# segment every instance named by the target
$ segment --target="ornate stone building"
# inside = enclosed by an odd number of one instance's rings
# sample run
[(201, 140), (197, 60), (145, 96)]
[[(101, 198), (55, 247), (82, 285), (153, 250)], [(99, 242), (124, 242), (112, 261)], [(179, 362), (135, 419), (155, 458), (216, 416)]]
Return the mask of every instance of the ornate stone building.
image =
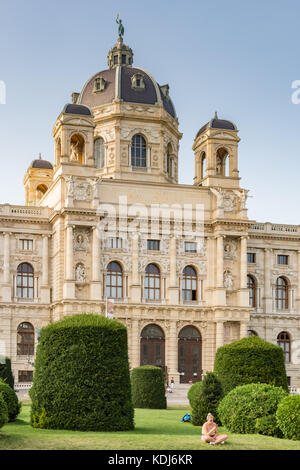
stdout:
[[(53, 133), (55, 148), (54, 164), (39, 158), (32, 162), (25, 176), (25, 206), (0, 205), (0, 260), (0, 353), (11, 357), (16, 383), (31, 382), (35, 351), (40, 328), (67, 315), (84, 312), (105, 315), (107, 299), (114, 299), (114, 316), (127, 326), (130, 365), (155, 364), (163, 367), (168, 377), (183, 382), (200, 380), (203, 372), (213, 369), (216, 348), (253, 333), (284, 348), (287, 372), (291, 385), (300, 387), (298, 350), (300, 342), (300, 227), (257, 223), (248, 219), (246, 205), (247, 191), (241, 188), (238, 167), (238, 130), (232, 122), (215, 117), (199, 130), (194, 140), (195, 176), (192, 185), (178, 184), (178, 155), (181, 136), (176, 112), (167, 85), (160, 86), (149, 73), (133, 65), (133, 53), (120, 36), (118, 42), (108, 53), (108, 69), (96, 74), (87, 81), (81, 92), (72, 94), (72, 103), (65, 106), (54, 124)], [(184, 207), (190, 207), (190, 229), (185, 228)], [(197, 222), (198, 208), (203, 216)]]

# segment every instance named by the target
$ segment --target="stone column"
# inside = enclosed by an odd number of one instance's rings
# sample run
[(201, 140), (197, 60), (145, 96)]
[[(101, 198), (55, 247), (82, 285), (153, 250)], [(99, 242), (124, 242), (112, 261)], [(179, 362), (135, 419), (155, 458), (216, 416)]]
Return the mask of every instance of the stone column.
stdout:
[(140, 339), (139, 324), (139, 320), (137, 319), (133, 319), (131, 325), (131, 346), (132, 356), (130, 359), (130, 367), (131, 369), (140, 366)]
[(217, 248), (216, 269), (217, 273), (216, 277), (216, 281), (217, 287), (224, 287), (224, 245), (223, 241), (224, 239), (224, 235), (223, 237), (222, 235), (217, 237)]
[(75, 283), (74, 276), (75, 278), (74, 267), (73, 242), (73, 226), (70, 225), (66, 227), (66, 233), (65, 256), (65, 279), (63, 293), (64, 293), (64, 297), (68, 299), (75, 298)]
[(2, 302), (9, 302), (13, 299), (11, 299), (12, 293), (12, 289), (10, 275), (10, 237), (11, 233), (4, 232), (4, 245), (3, 268), (3, 277), (2, 296)]
[(264, 286), (264, 307), (265, 313), (272, 313), (272, 298), (271, 277), (271, 258), (273, 250), (268, 248), (265, 249), (264, 270), (265, 281)]
[(224, 322), (220, 321), (217, 321), (216, 324), (216, 352), (218, 348), (224, 345)]
[(74, 262), (73, 257), (74, 259), (73, 252), (73, 227), (71, 226), (67, 226), (66, 231), (66, 251), (65, 255), (66, 265), (66, 269), (65, 278), (68, 280), (73, 280), (74, 278)]
[(240, 288), (242, 289), (246, 289), (247, 287), (247, 237), (241, 237), (241, 248), (240, 255), (241, 253), (240, 266)]
[(169, 304), (175, 305), (176, 304), (177, 305), (179, 301), (179, 295), (178, 282), (176, 268), (176, 258), (177, 254), (176, 249), (176, 238), (173, 236), (171, 236), (170, 241), (170, 275), (169, 279), (168, 298)]
[[(41, 302), (44, 303), (50, 303), (50, 297), (49, 274), (49, 244), (48, 235), (43, 235), (42, 258), (42, 278), (40, 288), (39, 287)], [(37, 286), (35, 286), (35, 297), (38, 297), (37, 290)]]
[(48, 270), (49, 264), (48, 245), (48, 235), (43, 235), (43, 240), (42, 259), (42, 266), (43, 270), (42, 277), (42, 284), (43, 286), (47, 286), (49, 283), (49, 274)]
[(4, 235), (4, 253), (3, 266), (4, 274), (3, 279), (5, 284), (9, 284), (10, 282), (10, 237), (10, 233), (5, 232)]
[(246, 322), (241, 321), (240, 324), (240, 339), (241, 339), (248, 336), (248, 323)]
[(178, 370), (178, 343), (177, 326), (175, 320), (171, 320), (170, 325), (168, 341), (168, 355), (166, 364), (168, 373), (169, 382), (172, 376), (175, 382), (179, 384), (180, 380), (180, 376)]
[(102, 298), (101, 279), (101, 268), (100, 264), (101, 252), (101, 241), (97, 227), (93, 227), (92, 230), (92, 269), (91, 292), (91, 300), (99, 300)]
[(300, 313), (300, 250), (298, 251), (297, 260), (298, 275), (297, 282), (297, 296), (296, 309), (297, 313)]
[(131, 253), (132, 257), (132, 268), (131, 275), (130, 296), (132, 302), (141, 302), (141, 281), (139, 271), (139, 236), (136, 232), (132, 236), (132, 249)]

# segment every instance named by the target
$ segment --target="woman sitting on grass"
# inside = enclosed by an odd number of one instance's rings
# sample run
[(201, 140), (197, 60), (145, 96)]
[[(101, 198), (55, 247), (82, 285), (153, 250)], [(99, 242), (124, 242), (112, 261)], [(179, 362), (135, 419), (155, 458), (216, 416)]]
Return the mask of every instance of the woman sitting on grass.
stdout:
[(214, 417), (210, 412), (207, 416), (207, 422), (203, 424), (202, 431), (202, 437), (201, 439), (205, 442), (209, 443), (212, 445), (222, 443), (220, 444), (224, 444), (224, 442), (227, 438), (227, 435), (223, 434), (219, 436), (218, 427), (216, 423), (214, 423)]

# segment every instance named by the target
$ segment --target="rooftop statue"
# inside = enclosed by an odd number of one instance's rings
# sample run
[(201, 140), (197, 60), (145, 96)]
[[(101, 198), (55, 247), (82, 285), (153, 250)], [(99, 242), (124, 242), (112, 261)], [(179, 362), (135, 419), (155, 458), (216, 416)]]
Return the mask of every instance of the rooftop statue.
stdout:
[(119, 37), (121, 37), (122, 38), (124, 34), (124, 27), (122, 23), (122, 21), (123, 20), (119, 19), (119, 14), (117, 14), (116, 23), (117, 21), (118, 27), (118, 31)]

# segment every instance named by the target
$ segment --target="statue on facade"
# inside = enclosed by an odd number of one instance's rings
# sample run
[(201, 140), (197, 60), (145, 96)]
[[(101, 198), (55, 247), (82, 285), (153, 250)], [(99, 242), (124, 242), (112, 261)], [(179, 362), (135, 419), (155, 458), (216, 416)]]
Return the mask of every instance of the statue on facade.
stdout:
[(217, 208), (222, 209), (220, 208), (224, 208), (224, 198), (226, 194), (226, 192), (220, 188), (219, 189), (211, 188), (210, 188), (213, 193), (216, 196), (217, 200)]
[(81, 149), (81, 145), (79, 139), (75, 141), (71, 141), (71, 145), (70, 158), (71, 161), (79, 161), (80, 153)]
[(123, 20), (119, 19), (119, 14), (117, 14), (116, 22), (118, 25), (118, 34), (120, 38), (122, 38), (124, 34), (124, 27), (122, 23), (122, 21)]
[(69, 176), (65, 176), (64, 178), (66, 182), (67, 186), (67, 196), (69, 197), (73, 197), (74, 193), (74, 181), (73, 176), (67, 177)]
[(85, 269), (84, 265), (80, 263), (80, 264), (77, 265), (75, 271), (75, 280), (78, 282), (86, 282), (86, 276)]
[(228, 290), (232, 290), (233, 288), (233, 280), (232, 275), (229, 271), (225, 271), (224, 274), (224, 287)]

